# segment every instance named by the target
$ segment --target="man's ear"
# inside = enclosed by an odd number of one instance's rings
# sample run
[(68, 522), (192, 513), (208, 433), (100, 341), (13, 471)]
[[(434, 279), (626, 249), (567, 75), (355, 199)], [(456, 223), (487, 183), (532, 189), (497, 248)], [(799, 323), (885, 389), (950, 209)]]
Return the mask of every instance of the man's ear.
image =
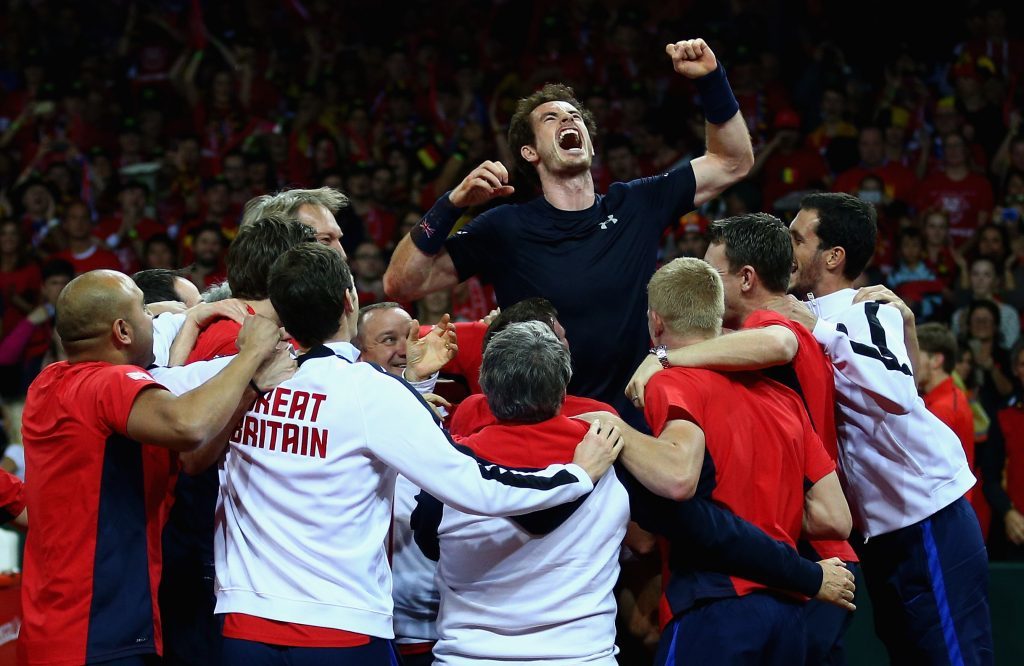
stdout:
[(826, 267), (831, 271), (842, 271), (846, 261), (845, 250), (842, 246), (837, 246), (825, 251), (825, 259)]
[(665, 323), (663, 318), (656, 312), (652, 310), (649, 310), (649, 314), (651, 330), (652, 333), (655, 338), (660, 337), (665, 331)]
[(523, 145), (520, 150), (521, 155), (528, 163), (533, 164), (537, 163), (539, 160), (539, 155), (533, 147), (529, 145)]
[(358, 294), (353, 283), (352, 287), (346, 290), (344, 300), (344, 310), (346, 314), (350, 314), (358, 309)]
[(744, 265), (740, 270), (738, 274), (741, 281), (741, 291), (748, 292), (752, 290), (756, 284), (757, 278), (756, 272), (752, 266)]
[(112, 325), (112, 333), (116, 341), (122, 345), (129, 345), (132, 343), (133, 335), (133, 331), (131, 326), (125, 319), (115, 319)]

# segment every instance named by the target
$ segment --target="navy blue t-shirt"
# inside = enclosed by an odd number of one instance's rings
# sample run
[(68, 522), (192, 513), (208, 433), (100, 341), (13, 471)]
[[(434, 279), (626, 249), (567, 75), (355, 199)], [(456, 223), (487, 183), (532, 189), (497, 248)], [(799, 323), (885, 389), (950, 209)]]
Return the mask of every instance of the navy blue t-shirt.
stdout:
[(526, 298), (543, 296), (556, 307), (570, 343), (574, 373), (567, 392), (611, 403), (632, 423), (643, 420), (623, 394), (627, 382), (649, 348), (650, 341), (646, 323), (647, 298), (646, 285), (656, 269), (657, 253), (664, 229), (694, 208), (695, 176), (689, 163), (667, 174), (612, 185), (606, 195), (597, 195), (594, 205), (583, 211), (559, 211), (542, 197), (524, 204), (499, 206), (481, 214), (445, 242), (461, 281), (475, 275), (493, 285), (499, 306), (506, 307)]

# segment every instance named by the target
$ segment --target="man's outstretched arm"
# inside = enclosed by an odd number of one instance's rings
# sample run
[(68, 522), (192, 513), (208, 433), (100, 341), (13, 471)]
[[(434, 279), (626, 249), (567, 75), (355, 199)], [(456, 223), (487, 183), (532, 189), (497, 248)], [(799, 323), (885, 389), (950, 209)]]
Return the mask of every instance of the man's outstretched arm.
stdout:
[(666, 51), (671, 58), (675, 71), (693, 80), (700, 94), (706, 120), (706, 154), (691, 162), (696, 183), (694, 205), (699, 206), (715, 197), (748, 174), (754, 163), (754, 157), (748, 129), (722, 67), (708, 45), (701, 39), (680, 41), (666, 46)]

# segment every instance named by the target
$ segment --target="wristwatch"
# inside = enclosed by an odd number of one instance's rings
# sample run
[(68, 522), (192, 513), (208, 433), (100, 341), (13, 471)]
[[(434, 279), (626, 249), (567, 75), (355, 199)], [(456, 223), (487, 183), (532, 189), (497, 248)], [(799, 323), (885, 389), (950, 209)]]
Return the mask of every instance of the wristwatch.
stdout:
[(654, 355), (658, 360), (664, 369), (669, 369), (671, 366), (667, 354), (667, 345), (659, 345), (650, 349), (649, 353)]

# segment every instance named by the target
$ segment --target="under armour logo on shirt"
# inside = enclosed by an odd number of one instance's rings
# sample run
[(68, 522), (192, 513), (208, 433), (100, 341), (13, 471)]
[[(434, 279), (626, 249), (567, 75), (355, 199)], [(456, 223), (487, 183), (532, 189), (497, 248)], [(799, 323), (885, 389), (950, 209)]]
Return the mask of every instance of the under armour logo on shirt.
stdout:
[(618, 220), (614, 216), (610, 214), (605, 220), (599, 223), (601, 230), (605, 230), (608, 228), (607, 224), (616, 224)]

